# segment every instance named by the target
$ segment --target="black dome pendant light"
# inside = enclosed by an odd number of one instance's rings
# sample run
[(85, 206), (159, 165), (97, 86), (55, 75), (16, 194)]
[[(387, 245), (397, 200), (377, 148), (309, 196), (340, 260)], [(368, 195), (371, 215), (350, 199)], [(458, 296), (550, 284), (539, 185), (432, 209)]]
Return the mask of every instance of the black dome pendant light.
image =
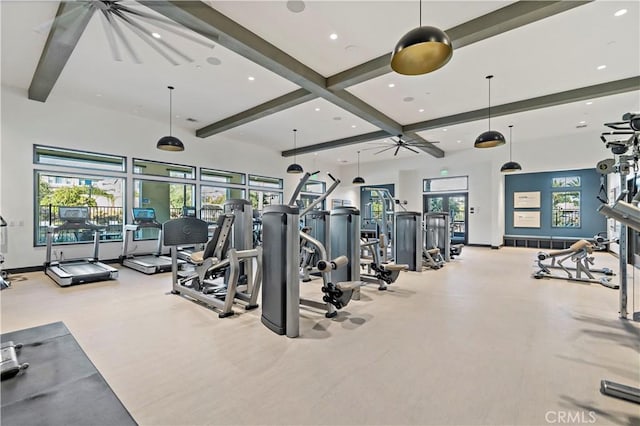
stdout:
[(518, 171), (522, 170), (522, 168), (520, 164), (516, 162), (512, 161), (512, 146), (513, 142), (512, 137), (512, 131), (513, 125), (509, 125), (510, 133), (510, 140), (509, 145), (510, 149), (509, 162), (503, 164), (500, 170), (501, 172), (505, 173), (509, 173)]
[(357, 151), (358, 156), (357, 169), (357, 176), (353, 179), (352, 183), (358, 185), (365, 184), (365, 180), (360, 175), (360, 160), (359, 162), (360, 156), (360, 151)]
[(169, 136), (164, 136), (158, 140), (157, 144), (157, 148), (161, 150), (178, 152), (176, 151), (184, 151), (184, 146), (182, 142), (177, 138), (172, 136), (172, 92), (175, 88), (172, 86), (168, 86), (170, 97), (170, 105), (169, 112), (170, 118), (169, 122), (170, 128)]
[(296, 153), (295, 155), (296, 147), (296, 137), (297, 129), (293, 129), (294, 139), (294, 162), (288, 166), (286, 172), (292, 174), (298, 174), (303, 173), (303, 169), (302, 166), (296, 163)]
[(474, 144), (474, 147), (479, 148), (488, 148), (500, 146), (505, 144), (505, 138), (500, 132), (491, 130), (491, 122), (490, 124), (491, 116), (491, 80), (494, 76), (489, 74), (486, 78), (489, 84), (489, 101), (488, 114), (489, 130), (485, 132), (478, 136)]
[(391, 63), (391, 67), (395, 72), (405, 75), (417, 75), (426, 74), (440, 68), (446, 64), (452, 57), (453, 49), (450, 39), (445, 32), (435, 27), (427, 26), (422, 26), (422, 0), (420, 0), (420, 8), (419, 27), (412, 30), (405, 34), (397, 43), (392, 54)]

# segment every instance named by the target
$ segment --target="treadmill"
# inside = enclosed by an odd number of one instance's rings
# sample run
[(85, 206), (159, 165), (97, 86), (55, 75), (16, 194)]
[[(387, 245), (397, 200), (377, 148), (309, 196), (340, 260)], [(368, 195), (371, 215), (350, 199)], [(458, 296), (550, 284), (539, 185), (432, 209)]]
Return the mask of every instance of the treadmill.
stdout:
[[(118, 270), (98, 261), (100, 234), (101, 227), (88, 221), (89, 215), (88, 207), (59, 207), (59, 216), (64, 221), (62, 225), (48, 228), (46, 252), (45, 273), (55, 281), (61, 287), (113, 279), (118, 278)], [(76, 232), (85, 230), (93, 231), (94, 236), (93, 257), (78, 259), (51, 261), (53, 234), (65, 231)]]
[[(152, 274), (171, 271), (171, 258), (166, 256), (162, 256), (162, 224), (157, 221), (154, 208), (132, 208), (133, 224), (128, 224), (124, 226), (125, 231), (123, 241), (122, 253), (120, 259), (122, 265), (146, 274)], [(158, 238), (156, 251), (152, 253), (135, 255), (129, 253), (128, 247), (130, 234), (143, 229), (158, 229)], [(185, 261), (178, 260), (179, 266), (183, 265)]]

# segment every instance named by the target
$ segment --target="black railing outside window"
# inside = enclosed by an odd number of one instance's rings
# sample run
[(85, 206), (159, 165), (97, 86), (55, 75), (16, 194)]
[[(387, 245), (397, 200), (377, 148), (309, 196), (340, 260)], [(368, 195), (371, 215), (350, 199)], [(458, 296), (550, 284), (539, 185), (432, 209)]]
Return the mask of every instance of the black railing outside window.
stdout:
[[(100, 236), (101, 241), (122, 241), (123, 219), (123, 207), (116, 207), (88, 206), (89, 214), (89, 221), (101, 227)], [(46, 244), (46, 240), (47, 230), (49, 226), (59, 226), (64, 222), (59, 217), (59, 206), (50, 206), (48, 205), (39, 207), (36, 241), (36, 245), (42, 245)], [(67, 231), (56, 233), (54, 235), (53, 243), (68, 243), (89, 242), (93, 242), (93, 232), (89, 230), (84, 231)]]

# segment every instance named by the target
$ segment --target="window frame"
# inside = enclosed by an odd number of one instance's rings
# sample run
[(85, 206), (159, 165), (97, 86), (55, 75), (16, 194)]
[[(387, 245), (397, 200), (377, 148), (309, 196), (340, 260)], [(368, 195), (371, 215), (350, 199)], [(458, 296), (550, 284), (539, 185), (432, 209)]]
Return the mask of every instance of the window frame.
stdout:
[[(69, 148), (50, 146), (51, 145), (32, 144), (32, 158), (33, 164), (44, 168), (51, 167), (58, 167), (75, 170), (78, 169), (95, 171), (96, 167), (77, 165), (55, 164), (39, 161), (38, 149), (40, 148), (63, 152), (93, 155), (116, 158), (121, 160), (121, 169), (117, 170), (104, 169), (99, 169), (102, 173), (102, 171), (110, 173), (127, 173), (128, 157), (124, 156), (96, 152), (94, 151), (87, 151)], [(87, 163), (91, 163), (88, 160)], [(96, 161), (95, 163), (100, 163)]]
[[(582, 228), (582, 192), (580, 189), (566, 190), (566, 188), (579, 188), (577, 187), (564, 187), (563, 190), (550, 192), (551, 200), (551, 228), (566, 229), (578, 229)], [(554, 194), (567, 194), (571, 193), (577, 193), (578, 195), (579, 204), (577, 210), (570, 210), (573, 212), (577, 211), (578, 225), (576, 226), (567, 226), (565, 220), (565, 224), (559, 225), (555, 223), (556, 212), (561, 212), (565, 210), (556, 210), (554, 206)]]
[[(197, 181), (197, 167), (195, 166), (181, 164), (175, 163), (171, 163), (153, 160), (146, 160), (141, 158), (133, 157), (132, 160), (132, 174), (138, 176), (153, 176), (161, 178), (165, 178), (181, 180), (193, 181)], [(138, 172), (136, 170), (136, 161), (142, 161), (155, 164), (161, 165), (181, 167), (187, 168), (192, 170), (192, 177), (183, 177), (171, 176), (170, 174), (166, 175)]]
[[(452, 176), (432, 178), (423, 178), (422, 189), (423, 194), (439, 193), (456, 192), (469, 192), (469, 175), (461, 175), (459, 176)], [(429, 182), (434, 181), (451, 180), (456, 179), (460, 179), (465, 178), (465, 183), (464, 188), (458, 187), (439, 190), (431, 190)], [(427, 186), (429, 183), (429, 190), (427, 190)]]

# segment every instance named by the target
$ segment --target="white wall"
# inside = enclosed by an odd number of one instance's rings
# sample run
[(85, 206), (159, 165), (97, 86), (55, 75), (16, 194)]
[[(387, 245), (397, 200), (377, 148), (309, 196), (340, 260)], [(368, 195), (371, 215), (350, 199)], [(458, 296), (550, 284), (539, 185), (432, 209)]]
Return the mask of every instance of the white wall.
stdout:
[[(54, 92), (46, 104), (29, 100), (24, 90), (2, 86), (1, 99), (2, 103), (0, 159), (0, 198), (1, 214), (13, 225), (8, 228), (8, 250), (5, 267), (14, 268), (38, 265), (44, 263), (45, 253), (44, 247), (33, 247), (34, 187), (33, 145), (38, 144), (77, 149), (144, 159), (266, 175), (285, 179), (284, 197), (287, 201), (301, 176), (285, 174), (285, 170), (291, 159), (282, 157), (278, 152), (258, 145), (241, 143), (216, 136), (205, 139), (196, 138), (192, 131), (174, 127), (173, 134), (183, 140), (186, 150), (180, 153), (166, 152), (155, 149), (156, 141), (168, 131), (167, 123), (154, 121), (139, 117), (56, 98)], [(108, 259), (118, 258), (121, 243), (103, 242), (100, 248), (100, 257)], [(90, 250), (85, 244), (73, 247), (64, 246), (65, 258), (88, 256)], [(299, 161), (305, 168), (315, 166), (319, 169), (328, 170), (327, 165), (309, 158)], [(127, 184), (131, 187), (132, 176), (129, 171)], [(337, 166), (332, 171), (337, 173)]]

